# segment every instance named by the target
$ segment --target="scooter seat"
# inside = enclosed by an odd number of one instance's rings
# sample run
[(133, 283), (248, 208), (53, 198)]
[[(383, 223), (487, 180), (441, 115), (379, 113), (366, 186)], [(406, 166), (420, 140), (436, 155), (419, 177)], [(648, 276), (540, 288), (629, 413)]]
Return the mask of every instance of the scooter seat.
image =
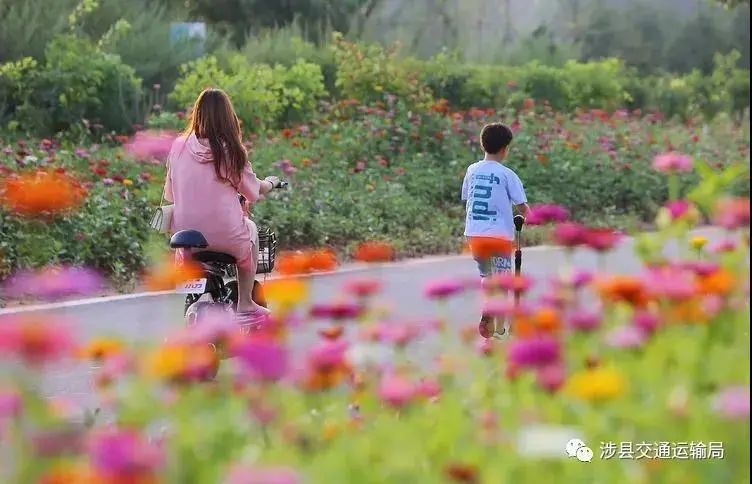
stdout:
[(200, 262), (205, 263), (216, 263), (232, 265), (236, 264), (236, 258), (229, 254), (219, 252), (207, 251), (195, 252), (197, 253), (192, 254), (193, 259)]

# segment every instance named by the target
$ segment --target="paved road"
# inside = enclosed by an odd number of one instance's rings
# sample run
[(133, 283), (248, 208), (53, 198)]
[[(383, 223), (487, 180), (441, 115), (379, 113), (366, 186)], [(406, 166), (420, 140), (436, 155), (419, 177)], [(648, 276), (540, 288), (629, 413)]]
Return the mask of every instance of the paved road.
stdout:
[[(424, 286), (430, 281), (440, 278), (463, 277), (476, 277), (476, 266), (467, 255), (424, 259), (378, 266), (350, 267), (342, 272), (311, 278), (312, 299), (321, 302), (337, 297), (344, 282), (355, 276), (381, 277), (384, 284), (383, 302), (389, 304), (396, 317), (435, 317), (438, 313), (436, 304), (422, 297)], [(36, 309), (37, 314), (55, 313), (74, 323), (77, 334), (83, 337), (98, 335), (112, 335), (132, 342), (157, 340), (181, 325), (183, 299), (180, 295), (162, 294), (134, 298), (82, 304), (72, 304), (54, 309)], [(43, 386), (45, 394), (65, 397), (86, 406), (93, 405), (90, 372), (88, 367), (72, 363), (51, 369), (46, 376)], [(535, 247), (524, 250), (523, 272), (537, 278), (553, 276), (564, 265), (565, 257), (562, 249), (549, 247)], [(478, 292), (470, 292), (450, 302), (444, 310), (450, 324), (458, 328), (477, 322), (480, 303)], [(632, 274), (640, 270), (640, 265), (633, 252), (633, 240), (627, 239), (607, 258), (606, 271)], [(576, 267), (594, 270), (599, 266), (596, 256), (588, 251), (577, 251), (574, 259)], [(298, 349), (307, 345), (316, 335), (312, 326), (295, 334), (292, 339), (293, 348)], [(416, 356), (423, 359), (431, 352), (436, 342), (429, 341), (415, 351)], [(711, 228), (698, 231), (712, 240), (718, 240), (722, 235)], [(677, 255), (678, 251), (676, 244), (667, 247), (667, 255)], [(3, 317), (19, 309), (0, 310), (0, 325)]]

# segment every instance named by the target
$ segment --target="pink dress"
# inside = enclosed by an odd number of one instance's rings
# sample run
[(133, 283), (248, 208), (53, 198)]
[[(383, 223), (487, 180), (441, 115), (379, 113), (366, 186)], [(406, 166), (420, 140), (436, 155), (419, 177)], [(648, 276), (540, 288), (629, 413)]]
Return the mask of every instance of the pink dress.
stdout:
[[(177, 139), (173, 144), (168, 157), (168, 168), (165, 187), (165, 199), (174, 204), (171, 232), (192, 229), (201, 232), (210, 244), (208, 250), (230, 254), (236, 258), (238, 267), (255, 271), (256, 255), (258, 248), (258, 234), (255, 224), (246, 216), (238, 198), (238, 193), (242, 194), (251, 204), (261, 199), (261, 182), (251, 169), (250, 163), (246, 164), (239, 186), (236, 188), (216, 177), (212, 155), (208, 141), (198, 139), (194, 133)], [(180, 258), (186, 254), (179, 254)]]

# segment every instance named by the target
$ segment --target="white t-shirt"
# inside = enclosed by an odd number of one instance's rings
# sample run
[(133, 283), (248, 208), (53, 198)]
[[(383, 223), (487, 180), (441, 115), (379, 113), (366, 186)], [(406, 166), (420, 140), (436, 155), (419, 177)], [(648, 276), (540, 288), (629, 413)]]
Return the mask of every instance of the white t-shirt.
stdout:
[(489, 160), (484, 160), (473, 164), (467, 169), (462, 188), (462, 200), (467, 202), (466, 207), (466, 213), (465, 236), (501, 237), (512, 240), (514, 236), (513, 205), (526, 204), (527, 200), (522, 182), (516, 173), (501, 163)]

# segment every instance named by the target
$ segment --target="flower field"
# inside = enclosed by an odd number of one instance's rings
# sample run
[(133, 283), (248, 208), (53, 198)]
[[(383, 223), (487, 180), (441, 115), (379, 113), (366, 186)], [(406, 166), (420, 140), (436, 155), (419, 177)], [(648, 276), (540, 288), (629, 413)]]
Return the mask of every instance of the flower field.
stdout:
[[(335, 301), (309, 301), (309, 280), (295, 276), (307, 266), (283, 261), (288, 276), (266, 284), (266, 294), (275, 319), (254, 335), (241, 336), (225, 313), (212, 313), (191, 329), (182, 329), (163, 342), (133, 348), (116, 339), (78, 336), (64, 319), (5, 315), (0, 325), (0, 476), (4, 482), (180, 483), (193, 482), (257, 483), (444, 482), (471, 483), (526, 482), (746, 482), (749, 478), (749, 200), (727, 192), (749, 173), (748, 164), (725, 163), (721, 170), (675, 152), (654, 158), (640, 175), (667, 190), (655, 200), (671, 198), (655, 215), (656, 232), (640, 237), (635, 246), (646, 267), (637, 276), (587, 272), (569, 263), (548, 281), (502, 274), (484, 283), (448, 276), (425, 287), (425, 296), (436, 301), (436, 319), (417, 321), (380, 313), (372, 303), (382, 290), (380, 279), (351, 279)], [(43, 370), (74, 357), (91, 363), (102, 412), (75, 422), (65, 401), (42, 399), (34, 386)], [(132, 177), (133, 184), (59, 181), (49, 174), (15, 182), (74, 187), (60, 192), (68, 203), (52, 208), (42, 197), (12, 197), (15, 184), (5, 188), (5, 200), (27, 224), (64, 218), (87, 206), (82, 194), (105, 190), (130, 193), (146, 182)], [(569, 219), (578, 209), (536, 204), (529, 219), (566, 248), (589, 247), (607, 256), (620, 237)], [(475, 326), (459, 331), (443, 314), (444, 302), (468, 291), (483, 291), (486, 312), (512, 320), (513, 338), (500, 342), (479, 339)], [(21, 275), (48, 298), (91, 288), (91, 274), (71, 269)], [(374, 263), (392, 257), (391, 244), (373, 242), (356, 247), (357, 258)], [(712, 222), (725, 234), (719, 245), (689, 234), (702, 218)], [(291, 349), (288, 336), (301, 328), (316, 328), (318, 339), (300, 353)], [(588, 464), (566, 456), (565, 447), (570, 438), (580, 438), (594, 453)], [(427, 342), (437, 348), (433, 360), (419, 361), (414, 350)], [(682, 257), (668, 260), (661, 250), (671, 240), (679, 240)], [(382, 165), (350, 175), (377, 178), (390, 168)], [(210, 343), (232, 358), (220, 362), (223, 370), (212, 380), (219, 363)], [(523, 293), (522, 304), (514, 305), (509, 295), (514, 289)], [(162, 277), (182, 277), (168, 267)], [(685, 177), (698, 179), (697, 185), (684, 185)], [(531, 288), (543, 289), (540, 297), (532, 297)], [(321, 260), (320, 250), (309, 258)]]
[[(464, 206), (459, 202), (459, 189), (465, 168), (481, 156), (477, 136), (484, 123), (500, 119), (510, 123), (516, 134), (508, 164), (520, 175), (532, 203), (557, 203), (568, 207), (574, 219), (590, 225), (636, 231), (652, 226), (654, 212), (668, 200), (668, 180), (650, 167), (655, 155), (676, 151), (706, 162), (716, 171), (732, 163), (749, 163), (749, 122), (745, 119), (741, 124), (720, 116), (710, 123), (667, 121), (660, 114), (620, 111), (583, 110), (567, 115), (555, 112), (546, 104), (530, 100), (521, 111), (470, 110), (457, 112), (441, 101), (429, 109), (417, 110), (396, 97), (386, 96), (384, 101), (366, 105), (347, 99), (328, 106), (309, 122), (264, 135), (249, 134), (247, 138), (254, 170), (261, 175), (274, 174), (290, 181), (291, 188), (254, 207), (257, 222), (274, 228), (284, 249), (328, 247), (342, 261), (352, 256), (357, 245), (369, 240), (388, 240), (400, 257), (461, 251)], [(1, 140), (0, 165), (4, 177), (20, 187), (17, 193), (34, 191), (36, 199), (24, 201), (29, 207), (14, 207), (5, 203), (0, 210), (0, 274), (7, 276), (17, 269), (61, 263), (86, 266), (98, 270), (120, 288), (133, 284), (147, 268), (151, 247), (164, 248), (164, 241), (149, 236), (148, 221), (160, 195), (164, 173), (163, 160), (171, 140), (170, 131), (158, 136), (108, 136), (100, 145), (74, 144), (69, 139)], [(69, 181), (88, 196), (77, 198), (66, 192), (62, 197), (76, 208), (66, 216), (51, 219), (43, 214), (63, 202), (52, 180), (31, 180), (36, 172), (54, 172), (57, 180)], [(749, 195), (748, 178), (741, 177), (727, 189), (738, 195)], [(676, 189), (685, 188), (699, 180), (696, 172), (678, 175)], [(181, 129), (183, 120), (173, 115), (160, 117), (162, 128)], [(547, 237), (546, 229), (529, 232), (531, 242)], [(21, 216), (35, 210), (39, 216)]]

